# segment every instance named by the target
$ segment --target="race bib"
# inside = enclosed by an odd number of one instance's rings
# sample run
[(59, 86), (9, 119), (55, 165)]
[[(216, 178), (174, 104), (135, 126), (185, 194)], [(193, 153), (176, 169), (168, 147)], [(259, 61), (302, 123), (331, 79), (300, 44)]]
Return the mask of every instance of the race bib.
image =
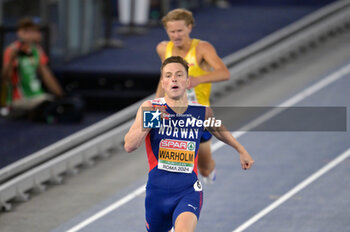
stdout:
[(193, 186), (195, 191), (202, 191), (202, 185), (200, 181), (198, 179), (194, 184)]
[(188, 101), (198, 102), (197, 101), (196, 95), (194, 89), (195, 88), (190, 88), (192, 89), (187, 89), (187, 95)]
[(175, 140), (167, 139), (162, 139), (159, 146), (158, 163), (158, 169), (164, 170), (172, 172), (187, 173), (192, 173), (194, 167), (195, 153), (196, 143), (192, 141)]

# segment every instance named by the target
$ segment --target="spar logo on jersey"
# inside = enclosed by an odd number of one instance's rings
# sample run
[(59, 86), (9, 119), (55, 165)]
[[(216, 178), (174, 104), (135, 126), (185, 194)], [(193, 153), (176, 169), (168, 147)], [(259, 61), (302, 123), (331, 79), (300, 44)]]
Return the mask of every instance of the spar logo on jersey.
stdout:
[(161, 113), (158, 108), (155, 112), (155, 110), (151, 111), (143, 111), (143, 128), (160, 128), (161, 124)]
[(193, 142), (189, 142), (188, 144), (188, 148), (186, 148), (190, 151), (196, 150), (195, 149), (195, 143)]
[(193, 151), (195, 150), (195, 142), (189, 141), (172, 140), (164, 139), (165, 140), (161, 140), (160, 145), (161, 148), (172, 149), (182, 150)]

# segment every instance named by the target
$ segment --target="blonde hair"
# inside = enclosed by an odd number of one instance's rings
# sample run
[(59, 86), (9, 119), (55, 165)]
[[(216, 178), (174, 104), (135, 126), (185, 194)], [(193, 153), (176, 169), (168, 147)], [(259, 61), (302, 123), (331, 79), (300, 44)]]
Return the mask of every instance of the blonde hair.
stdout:
[(167, 26), (167, 22), (171, 21), (184, 20), (186, 24), (186, 26), (190, 25), (194, 26), (195, 25), (194, 18), (191, 12), (185, 9), (175, 9), (167, 13), (162, 19), (163, 26), (166, 28)]

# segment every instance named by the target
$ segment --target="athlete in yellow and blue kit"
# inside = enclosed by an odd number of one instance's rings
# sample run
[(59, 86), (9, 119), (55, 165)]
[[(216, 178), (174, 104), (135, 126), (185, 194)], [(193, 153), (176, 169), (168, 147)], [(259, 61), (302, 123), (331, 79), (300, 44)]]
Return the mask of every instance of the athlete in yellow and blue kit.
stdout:
[[(194, 231), (200, 214), (203, 200), (203, 194), (201, 184), (198, 179), (197, 165), (199, 145), (204, 129), (208, 129), (215, 137), (236, 149), (240, 156), (241, 165), (243, 169), (248, 169), (253, 165), (254, 161), (245, 149), (224, 127), (221, 122), (214, 119), (211, 108), (189, 102), (187, 98), (186, 90), (189, 85), (188, 70), (187, 62), (177, 56), (168, 58), (163, 62), (161, 70), (161, 85), (165, 92), (165, 97), (145, 102), (141, 105), (137, 113), (135, 121), (126, 135), (124, 148), (127, 152), (131, 152), (138, 148), (145, 138), (149, 167), (145, 204), (146, 212), (146, 227), (148, 232), (168, 232), (173, 226), (176, 231)], [(145, 125), (145, 114), (151, 114), (150, 123)], [(147, 125), (152, 125), (149, 129)]]
[[(210, 106), (210, 101), (211, 83), (229, 79), (230, 75), (229, 71), (216, 52), (214, 47), (209, 42), (197, 39), (190, 38), (190, 34), (194, 25), (194, 19), (190, 11), (183, 9), (176, 9), (171, 11), (162, 18), (163, 25), (169, 37), (170, 41), (164, 41), (158, 44), (157, 49), (157, 53), (162, 61), (171, 56), (180, 56), (186, 60), (189, 65), (189, 69), (190, 85), (187, 91), (188, 98), (190, 101), (194, 101), (206, 106)], [(215, 178), (215, 162), (212, 157), (210, 146), (211, 142), (210, 140), (212, 136), (209, 132), (205, 131), (202, 136), (199, 151), (199, 157), (198, 164), (199, 170), (202, 175), (205, 182), (212, 182)], [(164, 92), (159, 83), (157, 90), (156, 97), (164, 97)]]

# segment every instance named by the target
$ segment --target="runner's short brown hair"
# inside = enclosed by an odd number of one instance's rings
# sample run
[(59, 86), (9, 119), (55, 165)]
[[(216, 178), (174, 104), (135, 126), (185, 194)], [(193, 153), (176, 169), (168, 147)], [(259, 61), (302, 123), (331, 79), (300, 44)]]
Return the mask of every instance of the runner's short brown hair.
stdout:
[(171, 21), (184, 20), (186, 24), (186, 26), (190, 25), (194, 26), (195, 25), (194, 18), (191, 12), (185, 9), (176, 9), (167, 13), (162, 19), (163, 26), (166, 28), (167, 24), (167, 22)]
[(177, 63), (181, 64), (185, 68), (187, 76), (188, 78), (188, 71), (189, 67), (188, 64), (182, 57), (178, 56), (172, 56), (164, 60), (163, 64), (162, 62), (161, 71), (162, 74), (163, 69), (167, 64), (172, 63)]

